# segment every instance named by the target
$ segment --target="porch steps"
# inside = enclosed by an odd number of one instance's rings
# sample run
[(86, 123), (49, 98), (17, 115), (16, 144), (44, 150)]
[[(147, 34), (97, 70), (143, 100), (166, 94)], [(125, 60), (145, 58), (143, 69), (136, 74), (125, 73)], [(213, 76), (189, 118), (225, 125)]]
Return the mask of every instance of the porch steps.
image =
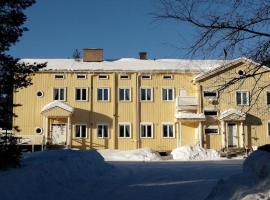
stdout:
[(244, 148), (231, 148), (227, 149), (224, 149), (224, 150), (220, 152), (221, 157), (225, 157), (230, 158), (239, 156), (247, 154), (246, 153), (246, 149)]

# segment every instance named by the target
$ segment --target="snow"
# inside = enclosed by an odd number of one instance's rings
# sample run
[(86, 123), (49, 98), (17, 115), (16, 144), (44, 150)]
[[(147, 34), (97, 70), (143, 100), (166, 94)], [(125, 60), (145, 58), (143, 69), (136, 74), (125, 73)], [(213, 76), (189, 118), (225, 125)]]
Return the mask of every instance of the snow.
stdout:
[(62, 102), (63, 101), (56, 101), (58, 100), (51, 102), (47, 104), (42, 108), (42, 112), (44, 112), (54, 108), (57, 107), (61, 108), (72, 113), (74, 112), (74, 108), (67, 104)]
[(46, 68), (42, 69), (44, 71), (56, 70), (73, 71), (80, 71), (84, 70), (89, 71), (181, 71), (188, 72), (186, 71), (198, 72), (207, 71), (213, 68), (215, 68), (225, 63), (230, 62), (223, 60), (199, 60), (177, 59), (166, 59), (146, 60), (142, 60), (134, 58), (124, 58), (117, 60), (113, 61), (91, 62), (83, 62), (82, 60), (76, 61), (73, 59), (23, 59), (19, 61), (32, 64), (35, 63), (42, 63), (46, 62), (47, 64)]
[(157, 161), (161, 160), (161, 158), (159, 154), (149, 148), (142, 148), (144, 149), (129, 150), (125, 151), (117, 150), (111, 150), (107, 149), (103, 150), (98, 150), (99, 153), (103, 156), (106, 161)]
[(254, 200), (252, 199), (260, 200), (269, 199), (270, 197), (270, 153), (265, 151), (257, 150), (250, 154), (243, 164), (243, 169), (242, 173), (239, 173), (226, 179), (220, 180), (214, 188), (210, 194), (207, 199), (210, 200), (225, 200), (229, 199), (234, 200)]
[(240, 111), (233, 108), (231, 108), (221, 113), (220, 119), (226, 118), (227, 117), (233, 114), (238, 115), (240, 117), (241, 117), (245, 118), (246, 116), (246, 114)]
[(216, 150), (210, 149), (205, 149), (196, 145), (194, 146), (185, 146), (174, 149), (171, 153), (171, 156), (172, 154), (174, 160), (188, 161), (197, 160), (215, 160), (220, 159), (220, 155), (219, 154)]
[(178, 111), (180, 112), (176, 112), (175, 117), (178, 119), (192, 119), (205, 120), (205, 115), (202, 113), (196, 113), (186, 112), (182, 112)]

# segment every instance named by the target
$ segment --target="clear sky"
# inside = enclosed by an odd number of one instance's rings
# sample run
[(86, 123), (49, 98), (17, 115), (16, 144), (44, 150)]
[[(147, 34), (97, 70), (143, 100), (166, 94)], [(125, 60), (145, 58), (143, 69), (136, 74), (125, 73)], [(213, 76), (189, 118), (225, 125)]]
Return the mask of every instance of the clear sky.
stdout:
[(183, 47), (187, 46), (190, 40), (190, 35), (194, 33), (187, 27), (178, 27), (174, 22), (156, 21), (151, 15), (157, 2), (156, 0), (38, 0), (36, 4), (29, 8), (26, 12), (28, 19), (25, 25), (29, 30), (25, 33), (18, 43), (10, 49), (10, 54), (16, 57), (23, 58), (64, 58), (71, 57), (74, 49), (91, 48), (104, 48), (104, 59), (112, 59), (124, 57), (137, 57), (139, 51), (147, 51), (150, 58), (181, 58), (185, 57), (185, 51), (175, 47)]

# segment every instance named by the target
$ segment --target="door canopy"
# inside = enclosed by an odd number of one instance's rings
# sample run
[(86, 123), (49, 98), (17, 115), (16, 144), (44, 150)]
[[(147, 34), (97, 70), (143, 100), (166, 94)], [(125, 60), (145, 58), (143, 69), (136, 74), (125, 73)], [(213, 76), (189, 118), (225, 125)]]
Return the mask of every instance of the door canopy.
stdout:
[(58, 117), (65, 116), (71, 116), (74, 111), (74, 108), (67, 104), (61, 101), (54, 101), (47, 104), (42, 108), (41, 113), (46, 116), (60, 116)]
[(244, 113), (238, 110), (232, 108), (230, 109), (229, 109), (221, 113), (220, 119), (224, 121), (228, 121), (232, 120), (239, 121), (244, 121), (246, 118), (246, 113)]

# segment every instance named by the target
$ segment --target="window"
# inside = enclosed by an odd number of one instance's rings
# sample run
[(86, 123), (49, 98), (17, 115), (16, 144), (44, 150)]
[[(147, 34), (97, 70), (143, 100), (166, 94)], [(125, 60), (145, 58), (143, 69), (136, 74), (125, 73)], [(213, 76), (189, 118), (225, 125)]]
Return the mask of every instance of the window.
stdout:
[(270, 135), (270, 120), (267, 124), (267, 133), (269, 137)]
[(162, 133), (163, 138), (173, 138), (174, 136), (174, 131), (173, 124), (163, 124)]
[(108, 134), (108, 125), (100, 124), (101, 125), (97, 125), (97, 138), (108, 138), (109, 137)]
[(151, 80), (151, 75), (142, 75), (142, 79), (145, 80)]
[(86, 75), (84, 74), (77, 74), (77, 79), (86, 79)]
[(97, 100), (100, 101), (109, 101), (109, 88), (98, 88), (97, 91)]
[(65, 101), (66, 95), (66, 89), (64, 88), (54, 88), (53, 91), (53, 100), (56, 100)]
[(144, 124), (143, 122), (140, 127), (140, 137), (143, 138), (152, 138), (153, 136), (153, 124), (147, 123)]
[(140, 93), (140, 100), (143, 101), (152, 101), (152, 88), (141, 88)]
[(217, 97), (217, 92), (215, 91), (204, 91), (203, 93), (204, 97)]
[(86, 125), (75, 125), (75, 137), (78, 138), (86, 138)]
[(38, 127), (35, 129), (35, 133), (38, 134), (42, 134), (43, 130), (42, 132), (42, 128)]
[(131, 136), (131, 125), (127, 123), (121, 123), (123, 124), (119, 124), (119, 131), (118, 129), (119, 133), (119, 138), (130, 138)]
[(36, 95), (38, 96), (36, 97), (43, 97), (44, 95), (45, 94), (41, 91), (37, 91)]
[(174, 91), (173, 93), (173, 88), (162, 88), (162, 100), (165, 101), (173, 101), (174, 95), (173, 96)]
[(108, 79), (110, 77), (107, 75), (99, 75), (99, 77), (98, 75), (99, 79), (104, 80), (104, 79)]
[(237, 105), (249, 105), (249, 92), (245, 91), (237, 91), (236, 94), (236, 99)]
[(120, 75), (120, 79), (125, 80), (131, 79), (130, 78), (130, 76), (126, 74), (122, 74), (124, 75)]
[(59, 80), (64, 79), (64, 75), (62, 74), (55, 74), (54, 78), (55, 76), (55, 79), (61, 79)]
[(119, 88), (119, 101), (130, 101), (131, 99), (131, 89), (129, 88)]
[(270, 91), (267, 91), (266, 94), (267, 101), (267, 105), (270, 106)]
[(204, 110), (204, 115), (209, 116), (217, 116), (217, 111), (215, 110)]
[(205, 134), (218, 134), (218, 126), (209, 126), (205, 128)]
[(173, 76), (171, 75), (163, 75), (163, 79), (166, 80), (172, 80), (173, 78)]
[(87, 93), (87, 88), (76, 88), (75, 91), (75, 100), (78, 101), (87, 101), (88, 96)]

